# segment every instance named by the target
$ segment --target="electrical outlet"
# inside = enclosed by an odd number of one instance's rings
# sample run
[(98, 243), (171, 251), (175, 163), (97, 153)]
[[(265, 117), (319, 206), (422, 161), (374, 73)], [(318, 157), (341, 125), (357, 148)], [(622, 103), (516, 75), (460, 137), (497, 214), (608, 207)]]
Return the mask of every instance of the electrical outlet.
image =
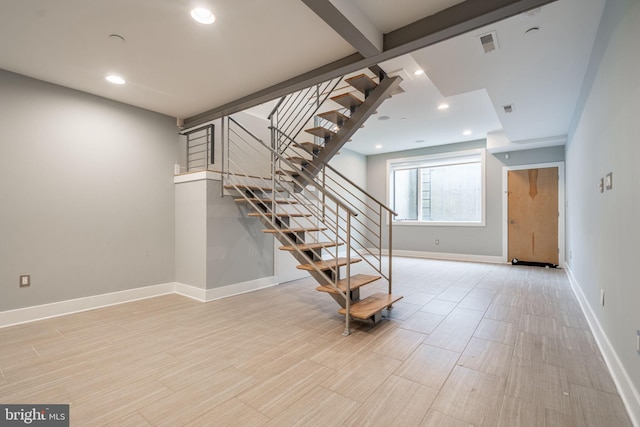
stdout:
[(439, 239), (436, 239), (435, 242), (436, 245), (439, 245)]
[(20, 287), (29, 287), (30, 285), (30, 275), (21, 275), (20, 278), (20, 282), (19, 280)]
[(636, 345), (637, 351), (640, 355), (640, 329), (638, 330), (637, 331), (637, 338)]
[(605, 293), (603, 289), (601, 289), (600, 298), (601, 307), (605, 305)]

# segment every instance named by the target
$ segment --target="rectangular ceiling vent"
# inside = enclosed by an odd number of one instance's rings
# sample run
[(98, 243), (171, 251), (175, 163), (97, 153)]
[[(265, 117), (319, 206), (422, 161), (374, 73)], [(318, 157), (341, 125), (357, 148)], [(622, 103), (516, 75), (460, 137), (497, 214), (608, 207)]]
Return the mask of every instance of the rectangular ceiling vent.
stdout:
[(495, 31), (491, 31), (493, 32), (488, 33), (478, 36), (478, 39), (480, 43), (481, 51), (484, 55), (490, 53), (499, 49), (497, 35)]
[(504, 105), (503, 108), (505, 113), (510, 114), (508, 113), (513, 113), (515, 109), (514, 104), (510, 104), (508, 105)]

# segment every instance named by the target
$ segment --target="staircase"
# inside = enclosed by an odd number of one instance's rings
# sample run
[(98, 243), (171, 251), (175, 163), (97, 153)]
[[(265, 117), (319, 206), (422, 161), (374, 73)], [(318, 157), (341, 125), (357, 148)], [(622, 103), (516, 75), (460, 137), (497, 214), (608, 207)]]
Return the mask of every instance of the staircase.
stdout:
[[(351, 319), (375, 323), (381, 320), (383, 311), (403, 297), (392, 293), (391, 218), (395, 213), (330, 165), (329, 161), (386, 99), (401, 90), (399, 77), (373, 76), (366, 72), (346, 79), (335, 79), (283, 97), (269, 116), (271, 140), (266, 143), (232, 117), (223, 118), (223, 193), (234, 195), (234, 201), (246, 208), (248, 216), (258, 218), (265, 226), (264, 232), (271, 234), (281, 243), (279, 249), (290, 253), (299, 263), (297, 268), (308, 272), (320, 284), (316, 289), (332, 297), (339, 305), (338, 313), (345, 316), (345, 335), (349, 335)], [(385, 292), (366, 292), (366, 285), (386, 283)], [(353, 264), (359, 264), (357, 275), (351, 272)], [(383, 246), (388, 246), (388, 255), (383, 255)]]

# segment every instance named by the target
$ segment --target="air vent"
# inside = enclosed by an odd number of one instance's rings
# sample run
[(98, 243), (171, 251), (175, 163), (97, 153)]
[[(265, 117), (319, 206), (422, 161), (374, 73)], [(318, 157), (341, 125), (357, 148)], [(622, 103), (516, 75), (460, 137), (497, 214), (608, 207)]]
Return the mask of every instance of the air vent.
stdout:
[(505, 105), (503, 106), (504, 112), (508, 114), (514, 112), (515, 108), (513, 104), (508, 104), (510, 105)]
[(478, 39), (480, 43), (481, 52), (485, 54), (490, 53), (499, 49), (496, 31), (492, 32), (488, 33), (478, 36)]

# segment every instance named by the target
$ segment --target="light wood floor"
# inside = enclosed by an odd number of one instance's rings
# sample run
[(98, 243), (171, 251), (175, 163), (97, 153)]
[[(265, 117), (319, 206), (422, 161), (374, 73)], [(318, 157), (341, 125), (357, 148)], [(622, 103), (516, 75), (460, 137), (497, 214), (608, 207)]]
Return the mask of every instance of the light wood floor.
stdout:
[(316, 292), (311, 279), (204, 304), (176, 295), (165, 296), (3, 329), (0, 329), (0, 403), (71, 403), (71, 426), (144, 426), (148, 425), (235, 426), (504, 426), (631, 426), (630, 421), (563, 271), (519, 266), (492, 265), (397, 258), (394, 269), (397, 292), (406, 297), (393, 308), (389, 319), (374, 327), (356, 324), (351, 336), (342, 338), (344, 324), (336, 303), (325, 294)]

